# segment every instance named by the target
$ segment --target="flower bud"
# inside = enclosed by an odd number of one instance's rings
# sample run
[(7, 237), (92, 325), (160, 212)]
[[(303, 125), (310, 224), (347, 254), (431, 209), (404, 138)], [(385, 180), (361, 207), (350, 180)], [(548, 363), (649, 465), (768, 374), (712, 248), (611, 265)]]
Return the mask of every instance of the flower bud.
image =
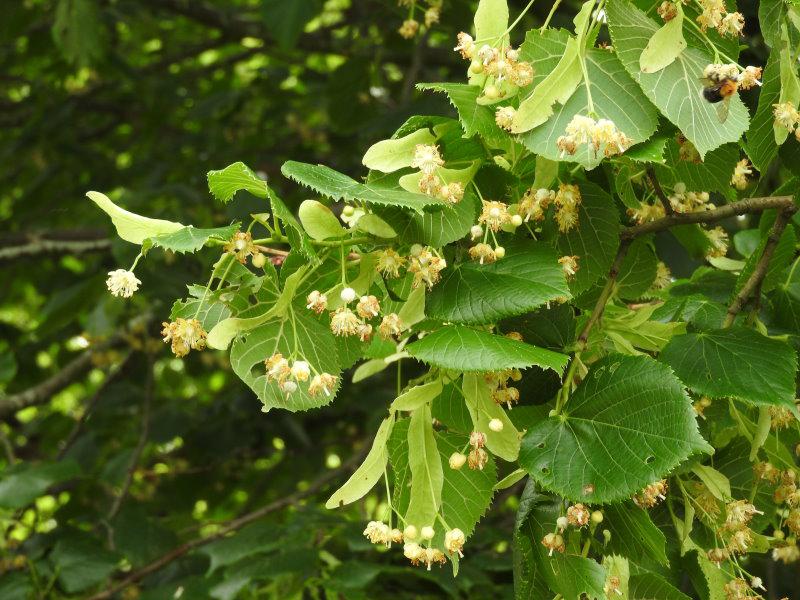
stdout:
[(421, 255), (424, 249), (422, 245), (418, 244), (413, 244), (409, 250), (409, 254), (414, 257), (417, 257)]
[(484, 66), (481, 60), (476, 58), (471, 63), (469, 69), (470, 73), (474, 74), (478, 74), (484, 71)]
[(405, 540), (413, 541), (417, 538), (418, 532), (417, 528), (413, 525), (409, 525), (404, 528), (403, 532), (403, 536)]
[(263, 268), (265, 265), (267, 260), (265, 255), (259, 252), (259, 253), (253, 255), (251, 260), (253, 267), (258, 268)]
[(483, 235), (483, 228), (479, 225), (473, 225), (470, 230), (470, 234), (473, 241), (479, 238)]
[(350, 287), (346, 287), (341, 291), (340, 296), (341, 300), (347, 304), (351, 303), (356, 299), (357, 295), (356, 291)]
[(483, 93), (485, 97), (491, 100), (497, 99), (500, 95), (498, 88), (494, 85), (487, 85), (484, 89)]
[(503, 423), (500, 419), (494, 418), (490, 420), (488, 425), (490, 430), (495, 432), (499, 432), (503, 430)]
[(297, 381), (307, 381), (310, 375), (310, 369), (309, 364), (305, 361), (295, 361), (291, 367), (290, 371), (293, 378)]
[(568, 525), (568, 519), (564, 516), (562, 516), (557, 519), (556, 523), (558, 528), (562, 531), (566, 529)]
[(594, 510), (591, 515), (591, 519), (592, 523), (596, 524), (600, 524), (604, 519), (603, 513), (598, 510)]
[(349, 217), (353, 215), (355, 211), (354, 207), (349, 205), (345, 205), (342, 211), (342, 214)]
[(501, 259), (505, 257), (506, 252), (505, 248), (501, 246), (497, 246), (494, 250), (495, 256), (497, 259)]
[(511, 217), (511, 223), (514, 227), (518, 227), (522, 225), (523, 221), (522, 215), (516, 214)]
[(424, 526), (421, 530), (421, 538), (424, 539), (429, 540), (433, 538), (435, 534), (434, 528), (431, 526)]
[(454, 452), (449, 459), (449, 465), (451, 469), (457, 470), (463, 467), (466, 462), (467, 458), (463, 453), (458, 452)]

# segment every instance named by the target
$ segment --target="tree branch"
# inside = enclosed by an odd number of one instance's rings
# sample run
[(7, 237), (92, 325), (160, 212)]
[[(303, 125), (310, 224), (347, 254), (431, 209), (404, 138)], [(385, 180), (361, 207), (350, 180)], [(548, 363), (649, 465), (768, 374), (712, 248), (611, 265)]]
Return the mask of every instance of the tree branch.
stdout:
[(341, 475), (354, 469), (363, 459), (371, 446), (366, 442), (361, 452), (355, 454), (338, 469), (325, 473), (314, 481), (305, 489), (270, 503), (254, 511), (247, 513), (227, 522), (214, 533), (204, 537), (199, 537), (188, 541), (137, 570), (131, 572), (122, 580), (103, 591), (92, 596), (87, 600), (107, 600), (123, 589), (139, 581), (193, 550), (217, 540), (271, 513), (291, 505), (317, 492), (328, 483)]
[(36, 256), (44, 254), (80, 254), (88, 252), (104, 252), (111, 249), (111, 241), (103, 233), (95, 232), (67, 231), (58, 232), (31, 233), (7, 237), (0, 239), (0, 263), (22, 258)]
[(664, 192), (658, 180), (654, 168), (649, 164), (645, 170), (656, 195), (663, 206), (666, 215), (672, 215), (674, 212), (669, 199)]
[(734, 298), (727, 310), (726, 318), (723, 324), (724, 329), (731, 326), (734, 322), (737, 315), (751, 296), (760, 297), (762, 283), (768, 271), (770, 261), (785, 228), (792, 216), (798, 209), (793, 205), (778, 212), (763, 251), (750, 276)]
[(709, 211), (686, 213), (676, 213), (658, 220), (626, 228), (621, 233), (622, 239), (632, 239), (647, 234), (665, 230), (674, 226), (687, 224), (716, 222), (733, 216), (764, 211), (770, 209), (789, 209), (796, 210), (792, 196), (771, 196), (773, 197), (751, 198), (737, 201)]
[(91, 369), (93, 356), (97, 349), (89, 349), (65, 366), (62, 370), (43, 382), (19, 393), (0, 398), (0, 419), (4, 419), (16, 412), (25, 408), (43, 403), (49, 400), (53, 395), (84, 375)]

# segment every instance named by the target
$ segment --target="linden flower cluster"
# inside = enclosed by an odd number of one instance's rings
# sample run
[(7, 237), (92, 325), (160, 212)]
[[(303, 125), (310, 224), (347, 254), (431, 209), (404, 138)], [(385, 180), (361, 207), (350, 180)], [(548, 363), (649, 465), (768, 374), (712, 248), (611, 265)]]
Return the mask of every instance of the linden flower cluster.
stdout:
[(497, 85), (507, 81), (517, 87), (525, 87), (533, 82), (534, 70), (531, 64), (520, 60), (519, 50), (510, 47), (500, 48), (484, 44), (478, 47), (473, 38), (465, 32), (460, 32), (457, 37), (458, 44), (453, 50), (460, 53), (463, 58), (471, 61), (469, 72), (474, 75), (483, 74), (487, 76), (487, 83), (483, 90), (483, 97), (492, 100), (500, 98), (506, 95), (508, 91)]
[(685, 183), (678, 182), (674, 185), (673, 192), (669, 197), (670, 205), (675, 213), (681, 213), (702, 212), (708, 210), (712, 210), (716, 208), (714, 204), (709, 202), (710, 196), (708, 192), (693, 192), (687, 191)]
[(771, 420), (771, 429), (776, 430), (784, 429), (795, 423), (796, 419), (793, 413), (789, 408), (780, 406), (769, 406), (769, 412)]
[(544, 211), (548, 208), (551, 203), (555, 201), (556, 195), (555, 191), (545, 188), (534, 189), (530, 188), (524, 194), (518, 205), (518, 214), (523, 217), (524, 222), (535, 221), (543, 221), (545, 217)]
[(749, 584), (744, 578), (736, 578), (726, 583), (723, 587), (726, 600), (759, 600), (764, 597), (753, 590), (758, 589), (765, 590), (762, 580), (758, 577), (754, 577)]
[(775, 123), (791, 132), (793, 132), (797, 140), (800, 141), (800, 116), (800, 111), (790, 102), (773, 104), (773, 112)]
[(565, 134), (557, 139), (556, 143), (562, 157), (566, 155), (574, 155), (577, 151), (579, 146), (591, 144), (596, 155), (600, 148), (604, 146), (604, 155), (608, 157), (623, 153), (632, 144), (632, 140), (617, 128), (613, 121), (606, 119), (595, 120), (589, 116), (575, 115), (566, 127)]
[(656, 482), (652, 483), (647, 486), (640, 492), (632, 497), (634, 503), (643, 508), (650, 508), (655, 506), (661, 501), (666, 499), (665, 495), (668, 488), (667, 480), (661, 480)]
[(555, 217), (560, 233), (566, 233), (578, 225), (578, 207), (582, 201), (579, 186), (571, 184), (560, 184), (559, 189), (554, 198), (554, 203), (556, 207)]
[(380, 521), (370, 521), (362, 534), (373, 544), (383, 544), (390, 548), (392, 543), (401, 543), (403, 540), (403, 534), (398, 528), (390, 528), (387, 524)]
[[(398, 31), (401, 36), (406, 39), (414, 38), (420, 32), (420, 23), (414, 17), (415, 9), (420, 8), (414, 0), (399, 0), (398, 5), (410, 7), (411, 10), (409, 18), (404, 21)], [(429, 28), (440, 21), (442, 5), (442, 0), (427, 0), (428, 7), (423, 9), (423, 20), (425, 27)]]
[[(364, 342), (371, 340), (374, 326), (367, 321), (377, 318), (381, 312), (380, 301), (373, 295), (366, 295), (359, 297), (354, 288), (346, 287), (340, 292), (340, 298), (344, 304), (331, 313), (330, 330), (337, 336), (351, 336), (356, 335)], [(388, 339), (399, 336), (403, 329), (403, 325), (398, 315), (394, 313), (384, 315), (378, 329), (382, 339)], [(307, 308), (320, 315), (327, 309), (328, 302), (327, 295), (315, 290), (307, 296)], [(357, 300), (355, 311), (348, 306)]]
[(162, 322), (162, 331), (163, 341), (167, 343), (171, 343), (171, 350), (178, 357), (182, 357), (188, 354), (192, 350), (202, 350), (205, 348), (207, 335), (200, 322), (196, 319), (188, 319), (178, 318), (173, 322)]
[(744, 18), (742, 14), (738, 12), (728, 13), (724, 0), (698, 0), (702, 9), (702, 13), (696, 19), (704, 33), (710, 27), (717, 29), (720, 35), (740, 36), (744, 27)]
[(665, 213), (664, 207), (659, 202), (652, 204), (645, 202), (641, 202), (637, 208), (628, 208), (626, 212), (637, 224), (642, 224), (648, 222), (655, 221), (664, 217)]
[(447, 267), (447, 261), (432, 248), (415, 244), (410, 249), (408, 258), (404, 257), (393, 249), (389, 248), (380, 252), (376, 266), (376, 270), (383, 276), (390, 279), (400, 277), (401, 269), (406, 268), (413, 276), (412, 287), (417, 288), (424, 284), (430, 289), (441, 279), (441, 271)]
[(731, 184), (740, 191), (745, 189), (748, 185), (748, 176), (753, 174), (750, 163), (747, 158), (738, 161), (735, 167), (731, 180)]
[[(282, 392), (288, 395), (297, 391), (299, 383), (308, 381), (311, 376), (311, 368), (308, 362), (302, 360), (290, 362), (280, 353), (275, 353), (265, 360), (267, 381), (274, 382), (278, 384)], [(337, 377), (327, 373), (321, 373), (314, 376), (309, 383), (308, 390), (309, 395), (316, 396), (322, 393), (330, 397), (336, 385)]]
[(415, 149), (414, 155), (410, 166), (419, 169), (422, 174), (418, 184), (419, 191), (426, 195), (439, 198), (454, 204), (460, 202), (464, 195), (464, 186), (458, 182), (445, 183), (437, 174), (438, 169), (445, 164), (437, 145), (418, 144)]
[[(435, 529), (431, 526), (424, 526), (419, 531), (415, 525), (408, 525), (401, 534), (406, 542), (403, 549), (405, 555), (414, 566), (425, 564), (430, 571), (432, 563), (444, 564), (446, 560), (444, 553), (440, 550), (430, 547), (424, 547), (417, 542), (418, 538), (429, 543), (435, 537)], [(464, 556), (462, 550), (466, 540), (465, 534), (458, 528), (454, 528), (445, 532), (444, 541), (444, 546), (447, 552), (452, 555), (458, 554), (460, 558)]]
[(705, 231), (704, 232), (711, 245), (710, 249), (706, 253), (706, 258), (717, 258), (725, 256), (727, 253), (729, 245), (729, 238), (727, 232), (719, 226), (718, 226), (713, 229)]
[(108, 277), (106, 281), (107, 288), (112, 295), (117, 297), (130, 298), (139, 288), (142, 282), (134, 275), (133, 271), (122, 269), (118, 269), (108, 272)]
[(248, 257), (252, 257), (252, 265), (259, 268), (264, 266), (266, 259), (261, 253), (258, 247), (253, 242), (251, 232), (237, 232), (234, 235), (223, 248), (225, 252), (233, 255), (241, 264), (245, 264)]
[(563, 256), (558, 259), (558, 261), (561, 266), (566, 278), (569, 280), (573, 279), (575, 275), (579, 268), (578, 261), (580, 257), (576, 255), (570, 256)]
[(653, 289), (660, 290), (667, 288), (673, 281), (671, 272), (667, 265), (660, 260), (657, 265), (656, 276), (653, 282), (652, 287)]
[[(510, 385), (510, 382), (519, 382), (522, 378), (521, 372), (517, 369), (509, 369), (503, 371), (487, 373), (484, 377), (486, 382), (492, 390), (492, 398), (495, 403), (501, 405), (505, 404), (509, 410), (513, 405), (520, 401), (520, 393), (518, 389)], [(514, 331), (505, 336), (522, 342), (522, 336)]]
[(737, 500), (727, 504), (724, 524), (717, 531), (725, 542), (725, 547), (710, 549), (707, 554), (709, 560), (719, 565), (735, 554), (745, 554), (753, 541), (753, 533), (748, 525), (755, 514), (764, 514), (752, 504), (745, 500)]

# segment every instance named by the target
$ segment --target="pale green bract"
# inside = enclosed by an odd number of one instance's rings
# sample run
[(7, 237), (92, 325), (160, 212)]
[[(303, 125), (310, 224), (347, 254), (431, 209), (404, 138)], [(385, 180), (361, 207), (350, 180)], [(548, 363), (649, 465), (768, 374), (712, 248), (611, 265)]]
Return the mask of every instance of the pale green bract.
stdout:
[(141, 245), (149, 238), (162, 235), (173, 234), (185, 227), (180, 223), (145, 217), (128, 211), (113, 203), (105, 194), (94, 191), (89, 191), (85, 195), (110, 216), (120, 238), (128, 242)]
[(672, 64), (687, 46), (683, 33), (684, 12), (681, 3), (674, 3), (677, 13), (671, 20), (666, 23), (651, 37), (641, 55), (639, 60), (640, 68), (643, 73), (654, 73)]
[(361, 161), (368, 169), (375, 169), (386, 173), (390, 173), (411, 165), (417, 145), (429, 145), (435, 143), (436, 137), (427, 129), (419, 129), (414, 132), (397, 139), (382, 140), (372, 145), (367, 151)]
[(419, 530), (423, 527), (436, 525), (435, 516), (441, 504), (443, 483), (444, 483), (443, 469), (432, 427), (430, 407), (424, 404), (412, 413), (408, 433), (408, 462), (411, 475), (411, 487), (409, 504), (405, 517), (406, 524), (415, 525)]
[(301, 204), (298, 210), (298, 216), (303, 227), (310, 237), (315, 240), (323, 240), (340, 237), (346, 234), (344, 229), (337, 218), (329, 208), (320, 202), (313, 200), (305, 200)]

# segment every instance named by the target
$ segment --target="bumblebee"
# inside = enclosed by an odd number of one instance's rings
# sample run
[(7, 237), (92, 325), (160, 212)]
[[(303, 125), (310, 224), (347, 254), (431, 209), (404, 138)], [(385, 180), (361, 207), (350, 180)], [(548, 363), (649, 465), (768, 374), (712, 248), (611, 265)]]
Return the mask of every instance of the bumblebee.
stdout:
[(724, 123), (728, 116), (730, 99), (738, 92), (739, 84), (737, 79), (729, 77), (705, 77), (701, 79), (703, 86), (701, 93), (703, 99), (712, 104), (716, 105), (718, 119), (720, 123)]

